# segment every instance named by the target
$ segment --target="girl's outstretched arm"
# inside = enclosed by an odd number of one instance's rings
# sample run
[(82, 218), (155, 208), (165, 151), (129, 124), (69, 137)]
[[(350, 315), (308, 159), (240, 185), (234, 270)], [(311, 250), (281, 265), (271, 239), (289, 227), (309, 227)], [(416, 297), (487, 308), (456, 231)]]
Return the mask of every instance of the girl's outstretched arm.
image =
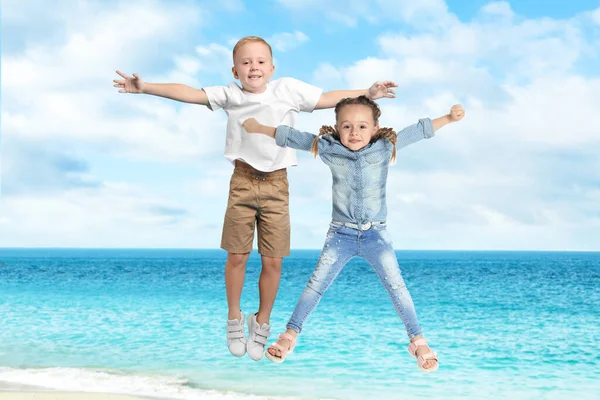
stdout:
[(458, 104), (451, 107), (450, 113), (441, 117), (434, 119), (432, 122), (434, 132), (449, 123), (460, 121), (464, 117), (465, 113), (461, 105)]
[(275, 139), (276, 135), (276, 128), (274, 127), (263, 125), (258, 122), (255, 118), (249, 118), (244, 121), (242, 125), (245, 130), (249, 133), (253, 133), (264, 134)]
[(428, 118), (421, 119), (419, 123), (406, 127), (397, 133), (396, 148), (398, 150), (422, 139), (427, 139), (433, 137), (435, 132), (447, 124), (454, 122), (459, 121), (464, 117), (465, 113), (461, 105), (454, 105), (451, 109), (449, 114), (437, 118), (432, 120)]
[(276, 128), (271, 126), (267, 126), (260, 124), (255, 118), (249, 118), (243, 122), (242, 127), (250, 134), (263, 134), (275, 139), (277, 146), (293, 148), (299, 150), (310, 151), (314, 140), (317, 136), (311, 133), (299, 131), (293, 128), (283, 125)]

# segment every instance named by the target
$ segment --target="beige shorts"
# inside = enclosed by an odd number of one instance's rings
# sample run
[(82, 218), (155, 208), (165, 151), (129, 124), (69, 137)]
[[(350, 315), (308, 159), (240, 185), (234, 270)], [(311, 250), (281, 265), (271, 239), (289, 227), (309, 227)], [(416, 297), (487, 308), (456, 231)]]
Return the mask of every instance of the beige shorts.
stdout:
[(252, 249), (255, 227), (257, 231), (258, 252), (262, 255), (272, 257), (283, 257), (290, 254), (290, 234), (289, 195), (287, 175), (286, 169), (269, 172), (261, 172), (247, 164), (237, 160), (230, 182), (229, 200), (224, 220), (221, 248), (231, 253), (249, 253)]

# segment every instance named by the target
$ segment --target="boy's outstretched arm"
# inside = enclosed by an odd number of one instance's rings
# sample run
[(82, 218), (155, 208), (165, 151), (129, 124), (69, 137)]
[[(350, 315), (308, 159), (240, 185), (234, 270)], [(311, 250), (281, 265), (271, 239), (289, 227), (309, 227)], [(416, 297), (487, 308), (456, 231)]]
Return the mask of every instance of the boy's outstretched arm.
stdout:
[(457, 104), (452, 107), (449, 114), (443, 116), (432, 120), (432, 123), (434, 132), (449, 123), (460, 121), (464, 117), (465, 113), (461, 105)]
[(114, 79), (114, 87), (120, 88), (119, 93), (136, 93), (149, 94), (167, 98), (183, 102), (190, 103), (199, 104), (208, 106), (209, 102), (206, 92), (201, 89), (197, 89), (181, 84), (157, 84), (145, 83), (136, 72), (133, 76), (129, 76), (117, 70), (116, 73), (121, 76), (124, 80)]
[(335, 107), (338, 102), (344, 98), (357, 97), (361, 95), (364, 95), (374, 100), (385, 97), (388, 98), (395, 98), (395, 91), (391, 88), (399, 86), (397, 84), (391, 81), (385, 81), (381, 82), (377, 81), (370, 88), (361, 90), (340, 90), (330, 91), (322, 94), (314, 109), (323, 109)]

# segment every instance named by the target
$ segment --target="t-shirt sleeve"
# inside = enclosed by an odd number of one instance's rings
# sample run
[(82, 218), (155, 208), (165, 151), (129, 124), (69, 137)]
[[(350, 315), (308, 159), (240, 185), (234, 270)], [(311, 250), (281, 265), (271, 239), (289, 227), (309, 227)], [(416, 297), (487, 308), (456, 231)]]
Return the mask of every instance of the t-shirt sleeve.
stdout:
[(209, 103), (207, 107), (214, 111), (225, 108), (229, 101), (231, 94), (231, 88), (227, 86), (210, 86), (208, 87), (204, 87), (203, 89), (207, 95)]
[(299, 80), (292, 78), (282, 78), (288, 87), (294, 101), (297, 106), (299, 111), (306, 112), (312, 112), (316, 106), (320, 98), (323, 91), (322, 89)]

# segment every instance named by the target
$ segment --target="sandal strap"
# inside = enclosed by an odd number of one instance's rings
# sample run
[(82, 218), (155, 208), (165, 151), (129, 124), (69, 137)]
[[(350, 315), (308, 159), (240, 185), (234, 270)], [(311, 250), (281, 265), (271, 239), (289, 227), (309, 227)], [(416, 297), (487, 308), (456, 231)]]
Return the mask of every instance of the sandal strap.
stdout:
[(288, 352), (289, 350), (289, 348), (286, 348), (276, 342), (274, 342), (268, 347), (273, 348), (274, 348), (278, 350), (283, 353), (284, 352)]
[(432, 351), (429, 351), (431, 352), (425, 354), (418, 357), (418, 359), (421, 359), (423, 364), (427, 361), (439, 361), (437, 358), (437, 354)]
[(281, 355), (280, 359), (281, 358), (285, 358), (289, 353), (293, 352), (294, 349), (296, 344), (296, 341), (294, 337), (286, 333), (278, 335), (278, 339), (288, 340), (290, 343), (289, 347), (285, 347), (281, 345), (277, 342), (272, 343), (269, 347), (274, 348), (280, 351)]
[(416, 347), (421, 346), (428, 346), (427, 340), (424, 338), (420, 338), (410, 343), (412, 344)]
[(293, 336), (285, 332), (283, 333), (278, 335), (278, 339), (281, 339), (288, 340), (290, 343), (289, 349), (285, 349), (285, 350), (290, 352), (293, 351), (296, 345), (296, 337)]
[(425, 347), (429, 348), (427, 341), (425, 338), (421, 338), (416, 340), (409, 343), (408, 350), (409, 353), (412, 357), (417, 358), (416, 352), (418, 347), (423, 346), (427, 346)]

